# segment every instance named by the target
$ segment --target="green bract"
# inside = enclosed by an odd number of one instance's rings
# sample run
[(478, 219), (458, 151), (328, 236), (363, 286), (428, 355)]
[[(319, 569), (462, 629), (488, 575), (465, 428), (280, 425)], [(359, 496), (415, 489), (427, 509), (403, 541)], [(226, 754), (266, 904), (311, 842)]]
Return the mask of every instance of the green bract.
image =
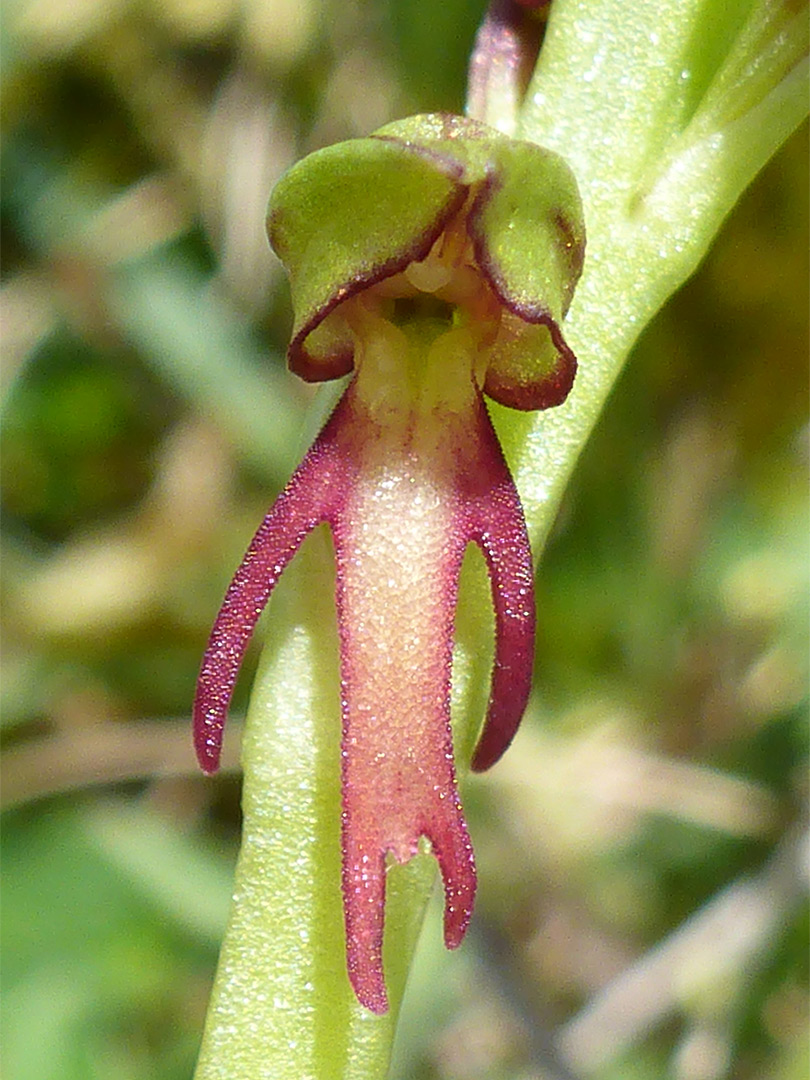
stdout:
[(315, 153), (292, 168), (274, 190), (268, 214), (269, 239), (290, 275), (295, 321), (289, 355), (291, 369), (310, 382), (348, 374), (354, 363), (352, 337), (345, 318), (345, 303), (360, 292), (423, 260), (448, 229), (460, 224), (468, 246), (468, 262), (485, 283), (499, 309), (499, 328), (492, 345), (483, 389), (499, 403), (522, 409), (544, 408), (565, 400), (577, 365), (560, 329), (582, 266), (585, 246), (582, 209), (575, 178), (561, 157), (534, 144), (513, 140), (474, 120), (432, 113), (389, 125), (367, 138), (353, 140)]

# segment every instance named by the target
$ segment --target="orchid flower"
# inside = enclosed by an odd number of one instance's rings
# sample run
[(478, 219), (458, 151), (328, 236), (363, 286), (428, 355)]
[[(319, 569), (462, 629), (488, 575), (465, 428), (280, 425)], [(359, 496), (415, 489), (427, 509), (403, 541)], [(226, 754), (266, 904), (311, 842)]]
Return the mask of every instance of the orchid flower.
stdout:
[(535, 623), (532, 558), (520, 501), (490, 420), (483, 395), (516, 409), (535, 410), (561, 404), (572, 386), (577, 364), (560, 328), (583, 264), (584, 234), (577, 184), (562, 158), (531, 143), (512, 140), (479, 122), (443, 115), (425, 115), (389, 125), (373, 135), (321, 150), (291, 168), (272, 194), (268, 219), (269, 240), (289, 272), (295, 320), (288, 357), (291, 370), (309, 382), (353, 375), (335, 411), (260, 526), (228, 590), (205, 651), (194, 709), (194, 744), (204, 772), (217, 770), (227, 709), (247, 643), (280, 575), (312, 528), (327, 522), (334, 538), (342, 686), (342, 879), (349, 978), (360, 1002), (377, 1014), (388, 1009), (382, 964), (386, 861), (407, 862), (426, 836), (439, 863), (445, 890), (444, 938), (449, 949), (461, 943), (471, 915), (476, 884), (473, 852), (458, 793), (450, 723), (451, 661), (459, 574), (466, 545), (478, 545), (489, 569), (497, 639), (489, 705), (471, 768), (485, 770), (499, 758), (514, 736), (530, 693)]

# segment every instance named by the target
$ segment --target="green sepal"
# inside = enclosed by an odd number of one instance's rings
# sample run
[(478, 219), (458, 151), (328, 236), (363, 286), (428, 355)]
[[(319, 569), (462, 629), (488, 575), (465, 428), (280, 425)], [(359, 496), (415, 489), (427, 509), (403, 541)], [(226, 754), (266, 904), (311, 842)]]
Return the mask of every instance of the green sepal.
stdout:
[(291, 369), (309, 382), (343, 376), (353, 367), (353, 345), (349, 330), (336, 309), (346, 299), (425, 256), (450, 219), (462, 206), (468, 190), (459, 183), (460, 166), (451, 158), (444, 158), (421, 149), (370, 137), (348, 141), (315, 152), (291, 168), (275, 187), (270, 200), (267, 224), (270, 243), (286, 267), (290, 281), (294, 314), (294, 327), (288, 357)]
[(441, 114), (425, 114), (387, 125), (375, 134), (400, 141), (405, 146), (427, 149), (457, 160), (463, 169), (461, 180), (475, 192), (468, 225), (479, 267), (506, 310), (499, 336), (493, 347), (484, 390), (502, 404), (521, 409), (537, 409), (559, 404), (568, 395), (576, 369), (576, 361), (562, 334), (561, 325), (583, 267), (585, 235), (582, 206), (575, 177), (562, 157), (535, 144), (511, 138), (475, 120)]
[(284, 175), (272, 195), (268, 216), (268, 236), (290, 275), (295, 322), (288, 356), (291, 369), (310, 382), (346, 375), (353, 367), (353, 338), (340, 306), (345, 300), (425, 257), (438, 236), (469, 198), (467, 227), (478, 268), (503, 306), (501, 330), (491, 350), (484, 390), (499, 403), (522, 409), (543, 408), (563, 402), (573, 382), (577, 363), (560, 329), (585, 257), (581, 202), (573, 174), (560, 156), (528, 142), (514, 140), (477, 121), (441, 114), (425, 114), (385, 126), (370, 137), (342, 143), (310, 155)]

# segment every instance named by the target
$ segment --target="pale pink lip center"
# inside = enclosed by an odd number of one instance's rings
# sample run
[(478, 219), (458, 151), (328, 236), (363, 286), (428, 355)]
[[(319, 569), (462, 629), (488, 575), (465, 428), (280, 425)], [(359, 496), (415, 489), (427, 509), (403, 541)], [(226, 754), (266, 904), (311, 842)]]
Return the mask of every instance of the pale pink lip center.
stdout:
[[(519, 502), (481, 396), (486, 343), (494, 334), (491, 295), (470, 270), (469, 245), (452, 230), (422, 262), (352, 302), (347, 317), (356, 337), (356, 375), (334, 413), (258, 531), (226, 595), (204, 657), (194, 709), (195, 741), (202, 768), (216, 770), (227, 708), (247, 641), (278, 577), (312, 527), (327, 521), (335, 539), (342, 684), (343, 884), (349, 978), (360, 1001), (375, 1013), (388, 1009), (382, 966), (386, 856), (406, 862), (426, 836), (439, 863), (445, 887), (445, 941), (449, 948), (460, 944), (471, 914), (475, 892), (475, 862), (457, 790), (450, 724), (450, 682), (454, 619), (461, 559), (468, 542), (481, 547), (490, 573), (496, 618), (496, 652), (489, 712), (472, 766), (484, 769), (501, 755), (516, 730), (530, 690), (534, 627), (531, 554)], [(405, 328), (390, 322), (392, 297), (398, 288), (417, 303)], [(465, 318), (442, 322), (442, 306), (450, 301), (467, 304)], [(422, 312), (420, 295), (430, 300)]]
[(416, 854), (420, 836), (427, 836), (442, 867), (446, 887), (460, 898), (446, 928), (447, 944), (458, 945), (469, 918), (475, 887), (473, 855), (459, 803), (454, 771), (449, 708), (452, 635), (459, 566), (466, 540), (457, 527), (458, 511), (452, 471), (438, 462), (428, 470), (400, 448), (397, 454), (381, 431), (367, 452), (363, 472), (335, 524), (343, 691), (343, 885), (346, 902), (348, 967), (359, 999), (377, 1013), (387, 1008), (381, 958), (386, 853), (403, 863)]

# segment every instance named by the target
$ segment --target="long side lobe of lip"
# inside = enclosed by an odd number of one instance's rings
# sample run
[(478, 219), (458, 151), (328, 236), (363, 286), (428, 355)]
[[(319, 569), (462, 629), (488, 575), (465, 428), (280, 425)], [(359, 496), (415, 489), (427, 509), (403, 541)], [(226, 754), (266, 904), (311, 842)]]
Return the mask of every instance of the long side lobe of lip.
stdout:
[(309, 532), (319, 524), (333, 520), (350, 481), (341, 465), (336, 435), (339, 430), (342, 408), (340, 404), (323, 430), (262, 522), (230, 584), (212, 629), (204, 655), (198, 680), (193, 710), (193, 738), (198, 761), (204, 772), (212, 774), (218, 769), (226, 717), (242, 660), (259, 618), (281, 574)]
[(530, 545), (520, 499), (488, 415), (482, 402), (479, 423), (480, 464), (477, 473), (477, 490), (470, 493), (467, 504), (469, 538), (481, 548), (489, 571), (495, 617), (495, 651), (490, 698), (486, 720), (471, 763), (473, 771), (485, 771), (500, 758), (511, 742), (522, 718), (531, 691), (535, 633), (534, 573)]

